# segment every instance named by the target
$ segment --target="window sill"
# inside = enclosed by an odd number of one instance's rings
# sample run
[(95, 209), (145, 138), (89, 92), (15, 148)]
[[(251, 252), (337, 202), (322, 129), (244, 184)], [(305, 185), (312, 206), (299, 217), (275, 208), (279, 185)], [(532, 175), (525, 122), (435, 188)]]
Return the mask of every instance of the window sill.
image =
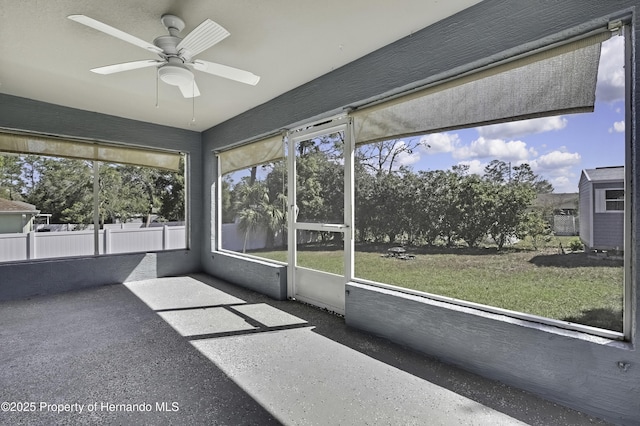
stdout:
[(423, 293), (389, 285), (362, 280), (347, 282), (347, 293), (350, 287), (355, 287), (364, 290), (378, 293), (382, 295), (407, 300), (407, 302), (417, 302), (428, 307), (443, 309), (519, 327), (523, 327), (558, 336), (566, 337), (604, 346), (608, 346), (626, 350), (634, 350), (634, 345), (624, 339), (623, 333), (541, 317), (529, 314), (502, 309), (447, 297)]

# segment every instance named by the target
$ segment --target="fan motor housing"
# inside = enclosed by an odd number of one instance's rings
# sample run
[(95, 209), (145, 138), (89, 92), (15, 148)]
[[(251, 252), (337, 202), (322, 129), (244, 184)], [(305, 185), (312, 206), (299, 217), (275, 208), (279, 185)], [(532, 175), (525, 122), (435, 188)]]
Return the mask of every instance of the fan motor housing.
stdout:
[(179, 37), (168, 35), (158, 36), (155, 40), (154, 38), (153, 44), (163, 50), (165, 55), (178, 55), (177, 46), (181, 40)]

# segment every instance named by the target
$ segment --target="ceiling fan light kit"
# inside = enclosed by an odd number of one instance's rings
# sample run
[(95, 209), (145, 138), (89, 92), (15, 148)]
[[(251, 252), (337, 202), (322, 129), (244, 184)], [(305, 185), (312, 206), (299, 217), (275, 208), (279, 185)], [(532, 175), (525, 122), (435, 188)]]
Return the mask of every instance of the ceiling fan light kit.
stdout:
[(69, 15), (69, 19), (157, 54), (161, 58), (154, 60), (142, 60), (100, 67), (91, 69), (92, 72), (104, 75), (153, 66), (158, 67), (158, 77), (165, 83), (179, 88), (183, 96), (187, 98), (192, 98), (200, 95), (192, 69), (247, 84), (256, 85), (261, 78), (251, 72), (199, 59), (194, 60), (195, 56), (226, 38), (231, 34), (220, 25), (209, 19), (204, 21), (182, 39), (179, 34), (185, 27), (185, 22), (176, 15), (162, 15), (161, 22), (170, 34), (156, 37), (152, 44), (87, 16), (83, 15)]
[(194, 80), (194, 75), (186, 66), (177, 64), (172, 64), (170, 63), (163, 66), (158, 69), (158, 74), (161, 80), (166, 83), (170, 85), (177, 86), (182, 86), (192, 84)]

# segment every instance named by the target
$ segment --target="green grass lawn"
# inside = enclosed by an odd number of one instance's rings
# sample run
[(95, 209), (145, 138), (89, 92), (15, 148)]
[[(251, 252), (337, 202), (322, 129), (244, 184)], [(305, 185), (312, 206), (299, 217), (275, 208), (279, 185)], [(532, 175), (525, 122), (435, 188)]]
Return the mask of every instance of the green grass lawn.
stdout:
[[(618, 331), (622, 331), (623, 267), (620, 260), (590, 259), (583, 253), (561, 254), (556, 247), (548, 247), (536, 250), (510, 249), (499, 252), (492, 248), (469, 249), (465, 248), (445, 249), (409, 249), (408, 253), (415, 254), (415, 259), (407, 260), (385, 257), (386, 247), (356, 248), (355, 263), (355, 276), (359, 278), (516, 311)], [(342, 273), (342, 251), (334, 250), (299, 251), (298, 257), (299, 265), (329, 272)], [(267, 258), (286, 262), (286, 252), (282, 251), (253, 253)]]

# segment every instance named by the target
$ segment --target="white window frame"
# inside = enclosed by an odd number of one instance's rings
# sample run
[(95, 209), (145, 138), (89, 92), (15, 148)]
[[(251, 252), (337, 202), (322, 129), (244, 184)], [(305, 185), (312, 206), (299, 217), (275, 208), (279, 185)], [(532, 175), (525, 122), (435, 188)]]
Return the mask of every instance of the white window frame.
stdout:
[[(617, 213), (619, 214), (624, 213), (625, 209), (624, 204), (625, 199), (624, 194), (624, 188), (620, 187), (613, 187), (609, 188), (602, 188), (596, 189), (596, 198), (595, 213), (605, 213), (609, 214), (613, 213)], [(607, 191), (623, 191), (622, 198), (607, 198)], [(623, 209), (609, 209), (606, 205), (610, 202), (623, 202)]]

